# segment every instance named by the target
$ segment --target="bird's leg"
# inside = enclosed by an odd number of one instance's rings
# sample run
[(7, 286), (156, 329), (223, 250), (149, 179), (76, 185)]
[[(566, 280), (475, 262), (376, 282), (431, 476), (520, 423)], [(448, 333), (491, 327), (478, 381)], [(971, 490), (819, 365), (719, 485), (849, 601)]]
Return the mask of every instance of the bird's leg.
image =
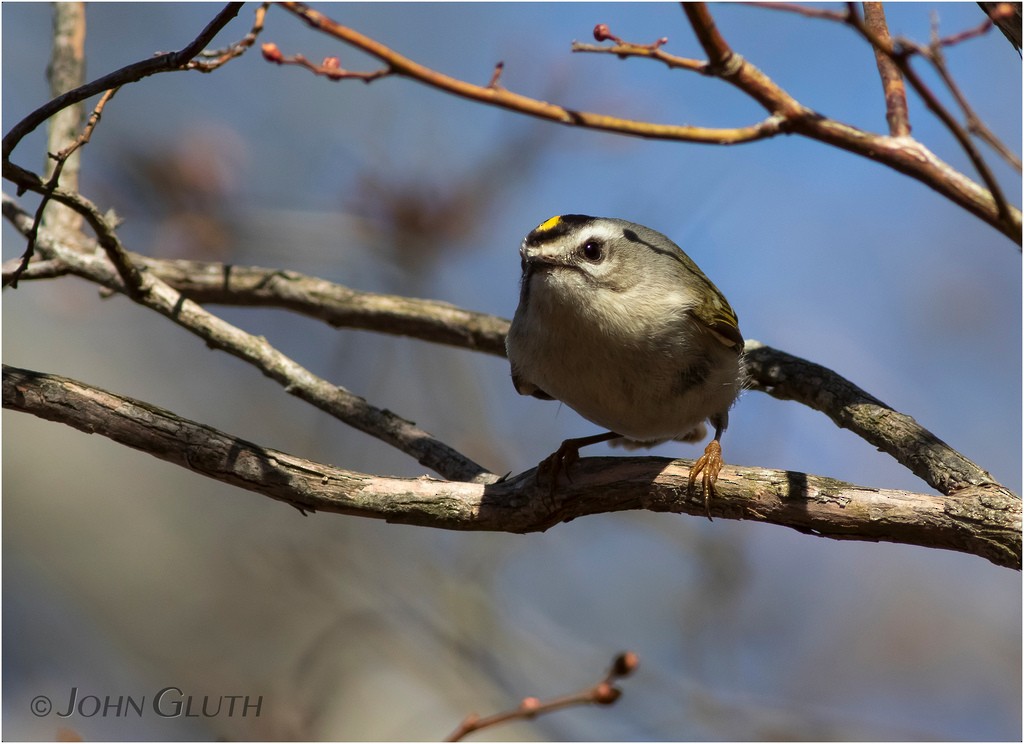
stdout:
[(538, 480), (550, 478), (550, 490), (554, 493), (559, 474), (564, 472), (568, 478), (568, 468), (579, 459), (579, 449), (586, 446), (615, 439), (622, 436), (614, 432), (609, 431), (600, 434), (565, 440), (554, 453), (539, 464), (538, 469)]
[(723, 464), (720, 441), (721, 435), (725, 428), (725, 422), (713, 421), (715, 428), (715, 435), (706, 447), (704, 454), (695, 462), (689, 473), (688, 491), (692, 491), (695, 482), (698, 475), (702, 475), (702, 483), (704, 494), (705, 508), (709, 521), (712, 521), (710, 510), (710, 499), (715, 493), (715, 484)]

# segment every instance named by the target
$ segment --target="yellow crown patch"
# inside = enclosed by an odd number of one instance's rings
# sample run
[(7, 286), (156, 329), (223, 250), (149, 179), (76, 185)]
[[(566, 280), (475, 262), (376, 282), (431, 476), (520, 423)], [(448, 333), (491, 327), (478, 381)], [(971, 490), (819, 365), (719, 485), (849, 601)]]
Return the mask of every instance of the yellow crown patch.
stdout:
[(556, 215), (542, 223), (534, 230), (537, 232), (546, 232), (552, 230), (559, 225), (562, 219), (561, 215)]

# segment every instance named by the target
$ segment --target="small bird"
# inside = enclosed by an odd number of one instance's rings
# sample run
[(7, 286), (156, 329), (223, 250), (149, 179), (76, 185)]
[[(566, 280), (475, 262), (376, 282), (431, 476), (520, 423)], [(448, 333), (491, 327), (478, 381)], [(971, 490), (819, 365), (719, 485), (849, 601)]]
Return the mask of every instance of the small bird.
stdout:
[(728, 424), (728, 413), (744, 385), (743, 340), (735, 313), (719, 290), (677, 245), (659, 232), (624, 220), (570, 214), (551, 217), (529, 233), (520, 246), (522, 270), (520, 300), (505, 343), (514, 386), (520, 394), (559, 400), (608, 432), (565, 441), (541, 466), (541, 472), (551, 472), (553, 489), (559, 473), (578, 459), (580, 447), (604, 441), (623, 439), (627, 446), (650, 446), (666, 440), (699, 441), (706, 435), (705, 420), (713, 426), (715, 435), (689, 473), (690, 489), (700, 475), (709, 519), (710, 501), (722, 463), (720, 439)]

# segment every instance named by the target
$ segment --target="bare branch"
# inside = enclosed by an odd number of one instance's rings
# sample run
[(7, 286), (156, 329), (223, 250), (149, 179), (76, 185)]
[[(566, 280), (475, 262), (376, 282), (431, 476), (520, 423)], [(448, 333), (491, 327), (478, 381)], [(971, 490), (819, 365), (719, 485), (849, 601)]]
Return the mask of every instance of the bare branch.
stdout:
[(152, 259), (132, 254), (135, 260), (187, 297), (202, 304), (274, 307), (290, 310), (325, 322), (334, 327), (352, 328), (411, 337), (426, 341), (504, 356), (508, 320), (491, 315), (465, 310), (444, 302), (358, 291), (341, 285), (294, 271), (193, 261)]
[(1013, 228), (1016, 241), (1021, 244), (1021, 212), (1009, 205), (996, 178), (966, 132), (917, 73), (910, 64), (909, 54), (903, 50), (914, 46), (902, 40), (898, 46), (892, 40), (878, 36), (855, 11), (847, 15), (847, 22), (855, 29), (879, 52), (891, 59), (931, 112), (938, 118), (957, 141), (986, 185), (995, 207), (999, 223)]
[(825, 414), (839, 426), (853, 432), (881, 450), (889, 454), (941, 493), (950, 494), (967, 487), (995, 487), (1009, 493), (990, 474), (955, 450), (907, 415), (896, 411), (843, 377), (822, 366), (749, 340), (745, 349), (744, 358), (752, 389), (764, 391), (778, 399), (796, 401)]
[[(479, 86), (453, 78), (414, 62), (377, 41), (332, 20), (299, 2), (284, 2), (282, 6), (314, 28), (383, 61), (389, 74), (410, 78), (444, 92), (561, 124), (647, 138), (714, 144), (735, 144), (755, 141), (784, 133), (796, 133), (879, 162), (924, 184), (1002, 232), (1020, 245), (1023, 239), (1021, 210), (1009, 205), (987, 177), (988, 190), (952, 168), (915, 139), (874, 134), (828, 118), (800, 103), (755, 66), (731, 50), (717, 29), (705, 5), (685, 2), (684, 8), (711, 60), (708, 64), (673, 61), (679, 67), (721, 77), (761, 104), (771, 115), (754, 126), (726, 129), (664, 125), (572, 110), (508, 91), (500, 86)], [(620, 56), (643, 56), (669, 63), (670, 59), (652, 49), (641, 51), (642, 45), (630, 45)], [(818, 14), (846, 22), (848, 14)], [(576, 45), (576, 51), (597, 51), (604, 48)], [(905, 68), (900, 66), (901, 73), (909, 80)], [(370, 73), (380, 78), (384, 71)]]
[(1021, 159), (1014, 153), (990, 130), (976, 113), (955, 81), (946, 64), (943, 49), (949, 42), (939, 37), (937, 19), (933, 19), (932, 40), (928, 48), (926, 56), (940, 76), (955, 99), (965, 117), (967, 131), (984, 141), (1019, 172), (1023, 169)]
[(460, 724), (445, 740), (449, 742), (461, 741), (471, 733), (505, 723), (514, 720), (529, 719), (568, 707), (582, 705), (610, 705), (617, 701), (621, 695), (621, 690), (614, 684), (620, 679), (631, 675), (636, 669), (639, 663), (637, 655), (632, 652), (623, 652), (614, 659), (608, 672), (598, 683), (577, 692), (544, 700), (533, 697), (524, 698), (516, 708), (486, 717), (480, 717), (474, 714), (466, 717)]
[(701, 2), (683, 2), (681, 4), (700, 43), (708, 56), (711, 69), (724, 77), (728, 77), (734, 73), (737, 60), (731, 48), (720, 34), (714, 21), (707, 8), (706, 4)]
[(263, 29), (266, 15), (270, 2), (265, 2), (256, 9), (253, 25), (248, 33), (241, 39), (222, 49), (216, 50), (203, 50), (198, 55), (199, 59), (194, 59), (187, 63), (186, 69), (193, 69), (202, 72), (212, 72), (233, 59), (242, 55), (254, 44), (256, 39)]
[(66, 190), (47, 185), (41, 181), (37, 175), (10, 163), (4, 163), (5, 176), (22, 187), (42, 194), (48, 198), (69, 206), (84, 217), (86, 221), (97, 236), (98, 242), (107, 255), (123, 283), (124, 291), (135, 298), (141, 290), (142, 279), (137, 269), (127, 257), (127, 252), (116, 233), (113, 223), (114, 219), (105, 215), (90, 201), (76, 192)]
[[(780, 133), (780, 121), (771, 117), (755, 125), (725, 129), (659, 124), (573, 110), (554, 104), (514, 93), (498, 86), (476, 85), (448, 76), (419, 64), (399, 54), (388, 47), (350, 28), (336, 22), (300, 3), (284, 2), (282, 6), (299, 17), (315, 29), (347, 43), (383, 61), (389, 74), (410, 78), (455, 95), (565, 125), (649, 138), (720, 144), (735, 144), (768, 138)], [(364, 74), (381, 77), (386, 73), (378, 71)]]
[[(890, 136), (899, 137), (910, 135), (910, 125), (905, 87), (901, 73), (891, 58), (876, 47), (874, 50), (878, 69), (882, 84), (886, 106), (886, 115)], [(865, 25), (873, 31), (880, 39), (889, 40), (889, 32), (882, 2), (863, 2)]]
[[(999, 230), (1018, 244), (1022, 245), (1022, 217), (1019, 209), (1008, 204), (996, 180), (964, 130), (912, 68), (908, 59), (915, 54), (929, 56), (926, 49), (904, 39), (894, 41), (878, 36), (856, 12), (852, 3), (847, 3), (847, 12), (817, 10), (792, 3), (752, 2), (747, 4), (763, 8), (792, 12), (805, 16), (843, 23), (856, 30), (876, 51), (892, 60), (904, 78), (924, 100), (929, 110), (939, 118), (965, 151), (988, 188), (983, 188), (944, 163), (916, 140), (878, 137), (822, 117), (802, 121), (792, 130), (849, 151), (875, 159), (920, 181)], [(732, 78), (726, 78), (741, 88), (746, 86)], [(960, 40), (950, 37), (946, 43), (955, 43)]]
[[(386, 410), (380, 409), (342, 387), (318, 377), (276, 349), (263, 338), (252, 335), (224, 321), (183, 296), (151, 273), (147, 271), (141, 278), (140, 291), (132, 298), (138, 303), (160, 314), (204, 340), (209, 347), (222, 350), (252, 365), (283, 386), (287, 392), (308, 402), (350, 425), (387, 443), (416, 458), (418, 462), (449, 478), (468, 481), (487, 482), (498, 478), (479, 465), (408, 421)], [(48, 259), (59, 259), (73, 274), (87, 279), (115, 292), (128, 294), (124, 284), (102, 255), (82, 253), (70, 250), (41, 233), (38, 242), (40, 255)], [(29, 215), (18, 211), (12, 200), (3, 194), (3, 212), (20, 230), (28, 229)]]
[[(114, 88), (104, 94), (91, 115), (82, 134), (69, 144), (50, 156), (56, 163), (45, 186), (43, 197), (38, 205), (19, 268), (4, 276), (3, 285), (17, 288), (18, 280), (29, 264), (34, 254), (38, 231), (43, 220), (46, 209), (60, 181), (65, 165), (75, 159), (78, 149), (88, 142), (106, 104), (120, 88)], [(58, 226), (58, 235), (61, 229), (70, 237), (79, 232), (82, 214), (64, 204), (60, 204), (61, 209), (67, 209), (79, 219), (77, 223), (63, 217)], [(120, 258), (116, 246), (111, 249), (115, 254), (112, 260), (119, 260), (119, 266), (123, 266), (122, 277), (132, 278), (130, 265)], [(77, 172), (73, 181), (77, 185)]]
[(810, 18), (829, 20), (846, 23), (846, 12), (823, 9), (799, 3), (785, 2), (753, 1), (741, 3), (748, 6), (793, 13)]
[(667, 37), (660, 38), (653, 43), (643, 44), (627, 42), (611, 33), (606, 24), (598, 24), (594, 30), (594, 36), (597, 41), (613, 41), (613, 46), (586, 44), (574, 41), (571, 46), (572, 52), (611, 53), (622, 59), (630, 57), (645, 57), (655, 59), (662, 62), (671, 69), (684, 69), (709, 75), (706, 62), (677, 56), (664, 52), (662, 48), (668, 41)]
[(140, 80), (153, 74), (188, 69), (188, 64), (239, 11), (243, 3), (228, 3), (193, 41), (179, 51), (162, 54), (133, 63), (55, 98), (45, 104), (20, 121), (4, 136), (0, 150), (4, 166), (4, 177), (8, 178), (9, 157), (17, 145), (23, 138), (56, 113), (78, 102), (115, 87)]
[[(99, 112), (119, 86), (157, 73), (187, 68), (187, 64), (239, 11), (242, 3), (232, 3), (225, 7), (190, 44), (178, 52), (164, 54), (129, 65), (87, 84), (79, 86), (56, 97), (21, 120), (4, 136), (2, 146), (2, 176), (17, 185), (20, 193), (29, 189), (44, 196), (43, 207), (50, 199), (68, 207), (82, 216), (96, 234), (101, 245), (116, 268), (129, 294), (135, 296), (140, 290), (140, 276), (128, 260), (111, 223), (91, 202), (78, 194), (76, 188), (64, 189), (58, 188), (58, 181), (64, 162), (59, 159), (52, 178), (46, 182), (36, 174), (11, 162), (10, 157), (14, 149), (23, 138), (52, 116), (98, 93), (107, 91), (97, 108)], [(95, 125), (95, 120), (83, 136), (86, 140)], [(33, 246), (30, 242), (25, 263), (30, 259)], [(18, 277), (16, 271), (10, 279), (15, 283)]]
[(1022, 42), (1022, 4), (1018, 2), (977, 2), (983, 11), (989, 16), (989, 20), (998, 26), (1000, 30), (1020, 55)]
[(27, 280), (50, 279), (68, 275), (71, 271), (61, 262), (56, 260), (34, 261), (25, 266), (21, 257), (4, 262), (2, 270), (3, 282), (4, 287), (10, 286), (16, 272), (21, 280)]
[[(488, 484), (372, 476), (306, 460), (236, 438), (151, 405), (66, 378), (3, 365), (3, 406), (111, 439), (208, 477), (283, 501), (305, 511), (324, 511), (421, 526), (457, 530), (524, 532), (540, 531), (585, 515), (639, 509), (705, 516), (703, 498), (688, 495), (689, 460), (621, 457), (580, 459), (573, 467), (573, 480), (553, 492), (537, 482), (535, 468), (509, 479)], [(970, 487), (945, 497), (857, 486), (826, 478), (796, 472), (726, 466), (719, 477), (711, 510), (719, 518), (751, 520), (787, 526), (807, 534), (838, 539), (893, 542), (976, 554), (998, 565), (1021, 569), (1021, 501), (998, 490)]]
[(357, 79), (367, 83), (392, 74), (392, 70), (386, 67), (372, 72), (353, 71), (342, 68), (338, 58), (331, 56), (325, 58), (321, 64), (314, 64), (301, 54), (289, 55), (283, 55), (275, 43), (265, 43), (262, 47), (262, 54), (264, 59), (279, 65), (293, 65), (302, 67), (318, 75), (337, 81), (349, 79)]

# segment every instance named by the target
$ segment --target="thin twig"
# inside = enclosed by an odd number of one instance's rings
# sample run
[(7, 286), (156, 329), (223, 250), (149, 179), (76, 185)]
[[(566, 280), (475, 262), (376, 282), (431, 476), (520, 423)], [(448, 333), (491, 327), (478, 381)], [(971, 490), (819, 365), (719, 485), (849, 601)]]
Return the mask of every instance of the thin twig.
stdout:
[(187, 63), (186, 68), (206, 72), (212, 72), (233, 59), (242, 55), (252, 46), (264, 27), (265, 19), (270, 3), (265, 2), (256, 9), (253, 25), (248, 33), (240, 40), (231, 44), (225, 48), (217, 50), (203, 50), (197, 55), (200, 59), (194, 59)]
[(1022, 171), (1022, 159), (1014, 153), (993, 133), (976, 113), (955, 81), (946, 64), (943, 48), (948, 45), (947, 40), (939, 39), (937, 15), (933, 15), (932, 26), (932, 40), (928, 48), (927, 58), (932, 64), (959, 105), (965, 117), (967, 130), (985, 142), (1018, 171)]
[[(874, 52), (878, 69), (882, 84), (886, 106), (886, 116), (890, 135), (896, 137), (908, 136), (911, 130), (910, 126), (906, 93), (902, 75), (890, 56), (875, 47)], [(888, 27), (882, 2), (863, 2), (865, 25), (869, 28), (881, 39), (890, 40)]]
[(660, 46), (649, 44), (638, 44), (620, 41), (611, 46), (585, 43), (574, 41), (571, 46), (571, 51), (579, 53), (597, 53), (612, 54), (623, 59), (630, 57), (641, 57), (654, 59), (663, 63), (668, 67), (674, 69), (686, 69), (707, 75), (707, 62), (682, 57), (665, 52)]
[(12, 277), (16, 271), (20, 272), (19, 276), (20, 280), (35, 280), (50, 279), (68, 275), (70, 271), (63, 263), (57, 260), (34, 261), (29, 264), (27, 268), (22, 268), (22, 258), (14, 258), (3, 263), (2, 270), (3, 284), (5, 288), (11, 284)]
[(533, 697), (524, 698), (516, 708), (489, 716), (483, 717), (472, 714), (466, 717), (459, 725), (444, 741), (449, 742), (461, 741), (471, 733), (515, 720), (529, 719), (567, 707), (592, 704), (610, 705), (617, 701), (621, 695), (621, 690), (614, 684), (619, 680), (632, 674), (640, 663), (636, 654), (632, 652), (625, 652), (616, 656), (609, 671), (598, 683), (577, 692), (544, 700)]
[(357, 79), (368, 83), (380, 78), (393, 74), (389, 67), (369, 72), (347, 70), (341, 67), (339, 59), (332, 56), (326, 57), (320, 65), (311, 62), (303, 54), (283, 55), (275, 43), (264, 43), (261, 49), (264, 60), (280, 65), (294, 65), (302, 67), (316, 74), (337, 81), (349, 79)]
[(828, 10), (800, 3), (759, 1), (748, 1), (740, 3), (747, 6), (792, 13), (815, 19), (822, 19), (846, 23), (846, 12)]
[(905, 50), (909, 45), (902, 43), (898, 45), (889, 39), (879, 37), (864, 21), (854, 9), (848, 15), (847, 23), (856, 30), (877, 50), (889, 57), (932, 112), (955, 138), (986, 185), (994, 201), (999, 221), (1006, 225), (1016, 224), (1019, 229), (1020, 223), (1019, 211), (1013, 215), (999, 183), (967, 133), (916, 72), (910, 63), (909, 55)]
[(0, 152), (4, 165), (4, 177), (8, 178), (9, 159), (13, 151), (24, 137), (57, 112), (69, 106), (115, 87), (140, 80), (154, 74), (187, 69), (188, 62), (203, 50), (208, 42), (239, 12), (244, 3), (234, 2), (225, 6), (194, 40), (177, 52), (165, 53), (130, 64), (51, 100), (22, 119), (3, 138)]
[(115, 230), (114, 218), (104, 214), (90, 201), (76, 192), (71, 192), (58, 188), (47, 189), (37, 175), (10, 163), (5, 163), (5, 171), (9, 171), (11, 180), (33, 191), (44, 194), (54, 200), (70, 207), (83, 216), (97, 237), (97, 242), (107, 255), (121, 280), (125, 292), (134, 298), (142, 291), (142, 278), (137, 268), (132, 264), (122, 243)]
[[(141, 277), (128, 260), (112, 223), (93, 203), (75, 191), (58, 188), (55, 180), (45, 181), (36, 174), (11, 162), (10, 156), (24, 137), (53, 115), (98, 93), (106, 92), (105, 99), (101, 101), (100, 110), (113, 94), (108, 92), (124, 84), (137, 81), (153, 74), (187, 68), (187, 64), (239, 11), (242, 3), (231, 3), (221, 10), (194, 40), (180, 51), (164, 54), (129, 65), (98, 79), (57, 96), (22, 119), (4, 136), (2, 144), (2, 176), (16, 184), (20, 191), (30, 190), (43, 195), (45, 201), (52, 200), (69, 207), (82, 216), (96, 234), (99, 243), (115, 266), (128, 293), (135, 297), (141, 289)], [(54, 173), (59, 176), (61, 165), (59, 161)], [(29, 252), (25, 263), (32, 258)]]
[(554, 104), (514, 93), (500, 86), (475, 85), (449, 76), (419, 64), (355, 30), (338, 23), (319, 12), (297, 2), (283, 2), (281, 6), (293, 13), (313, 28), (351, 45), (382, 61), (392, 74), (413, 79), (457, 96), (514, 111), (568, 126), (575, 126), (639, 137), (720, 144), (735, 144), (765, 139), (781, 133), (780, 121), (774, 116), (753, 125), (734, 128), (712, 128), (678, 125), (659, 124), (570, 109)]
[[(101, 117), (103, 109), (119, 88), (113, 88), (103, 95), (90, 116), (82, 133), (71, 143), (57, 153), (49, 155), (56, 163), (44, 188), (43, 195), (34, 217), (32, 228), (28, 236), (26, 248), (22, 256), (19, 268), (3, 278), (3, 286), (10, 286), (16, 289), (19, 279), (28, 266), (34, 254), (38, 231), (42, 223), (45, 210), (59, 184), (65, 166), (77, 150), (89, 141), (94, 130)], [(65, 209), (72, 209), (62, 204)], [(81, 214), (76, 213), (81, 219)]]
[[(854, 29), (880, 53), (892, 60), (908, 83), (924, 100), (929, 110), (938, 117), (958, 142), (969, 158), (988, 189), (985, 193), (947, 165), (941, 164), (937, 172), (926, 178), (915, 172), (917, 168), (902, 158), (899, 162), (887, 161), (890, 166), (925, 183), (991, 224), (1016, 242), (1020, 246), (1022, 242), (1021, 214), (1019, 209), (1008, 204), (999, 185), (984, 160), (973, 146), (968, 135), (911, 67), (909, 60), (914, 55), (931, 56), (926, 48), (902, 38), (895, 40), (881, 38), (868, 28), (857, 12), (853, 3), (847, 3), (845, 12), (818, 9), (794, 3), (776, 2), (747, 2), (746, 5), (794, 13), (807, 17), (838, 22)], [(990, 28), (990, 24), (982, 23), (979, 27), (940, 40), (940, 46), (952, 45), (976, 36)], [(836, 146), (873, 157), (877, 156), (877, 140), (873, 143), (873, 148), (867, 153), (849, 146), (845, 136), (836, 139), (825, 139)], [(930, 161), (937, 161), (934, 155), (914, 140), (913, 149)], [(1011, 154), (1007, 157), (1005, 148), (993, 146), (1012, 163), (1020, 160)]]

